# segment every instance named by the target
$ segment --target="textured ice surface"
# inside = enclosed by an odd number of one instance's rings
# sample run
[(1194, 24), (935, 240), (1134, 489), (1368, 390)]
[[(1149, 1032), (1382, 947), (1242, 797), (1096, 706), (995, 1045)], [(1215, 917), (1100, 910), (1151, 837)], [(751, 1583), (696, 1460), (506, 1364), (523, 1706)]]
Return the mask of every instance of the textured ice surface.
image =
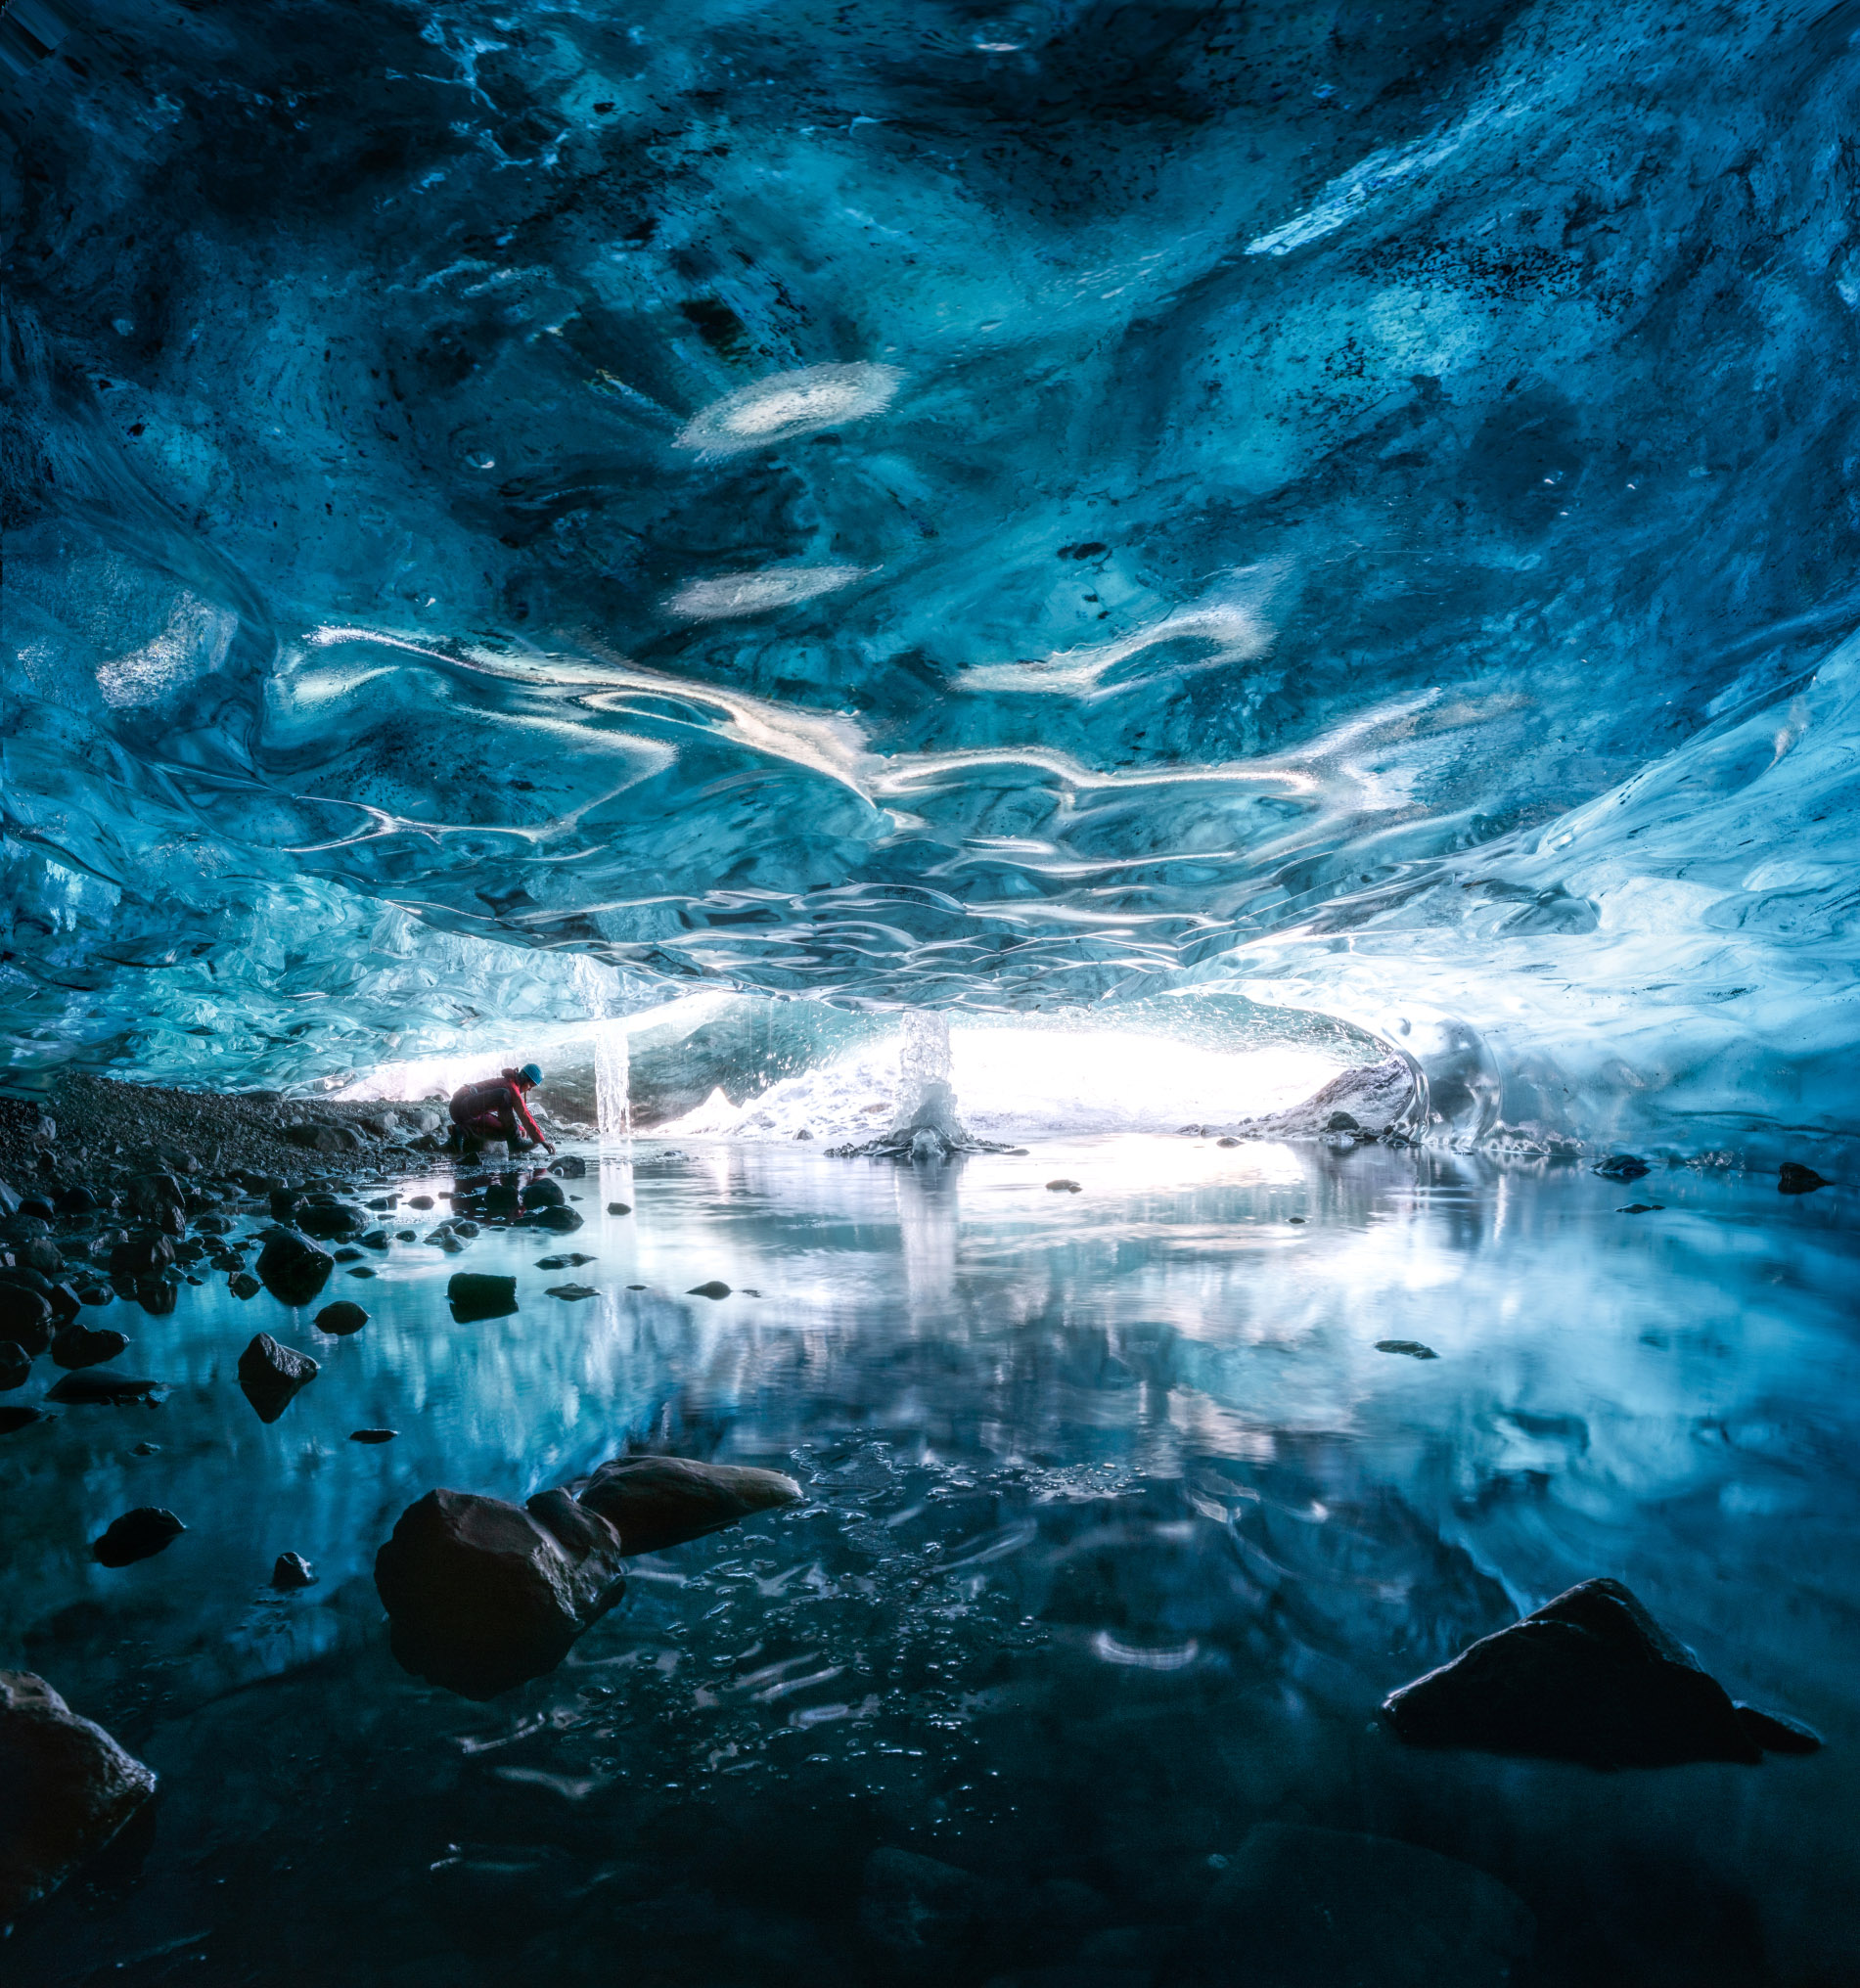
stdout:
[(1852, 843), (1855, 298), (1849, 23), (1818, 5), (1731, 6), (1676, 28), (1670, 8), (1586, 0), (1374, 10), (702, 6), (506, 13), (477, 3), (161, 12), (97, 0), (56, 55), (3, 85), (6, 254), (5, 942), (0, 1000), (17, 1065), (75, 1055), (148, 1072), (289, 1080), (498, 1033), (645, 1006), (688, 978), (865, 1002), (1050, 1009), (1206, 984), (1351, 1016), (1418, 1061), (1435, 1136), (1543, 1149), (1565, 1135), (1764, 1154), (1856, 1118)]

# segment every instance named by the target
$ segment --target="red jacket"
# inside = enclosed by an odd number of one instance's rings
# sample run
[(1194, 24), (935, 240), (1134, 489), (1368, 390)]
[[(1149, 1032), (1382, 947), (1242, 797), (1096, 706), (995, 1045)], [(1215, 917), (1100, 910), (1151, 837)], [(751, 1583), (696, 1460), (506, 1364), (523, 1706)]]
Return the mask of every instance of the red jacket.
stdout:
[(526, 1108), (522, 1091), (517, 1083), (506, 1077), (462, 1086), (453, 1096), (450, 1103), (450, 1116), (463, 1127), (488, 1117), (496, 1117), (509, 1108), (528, 1139), (545, 1144), (545, 1137)]

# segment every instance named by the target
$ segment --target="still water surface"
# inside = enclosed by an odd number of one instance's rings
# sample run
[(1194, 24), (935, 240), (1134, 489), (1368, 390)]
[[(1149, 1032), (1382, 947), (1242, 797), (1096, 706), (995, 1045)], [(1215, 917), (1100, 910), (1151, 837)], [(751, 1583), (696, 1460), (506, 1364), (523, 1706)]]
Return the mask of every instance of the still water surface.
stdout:
[[(332, 1283), (373, 1314), (357, 1336), (328, 1340), (266, 1294), (242, 1304), (215, 1278), (159, 1319), (118, 1303), (104, 1316), (136, 1339), (122, 1365), (172, 1383), (159, 1409), (81, 1409), (5, 1439), (0, 1662), (38, 1670), (162, 1776), (157, 1820), (0, 1947), (10, 1982), (546, 1982), (773, 1988), (919, 1980), (1041, 1988), (1385, 1988), (1468, 1982), (1840, 1984), (1860, 1980), (1859, 1380), (1856, 1244), (1845, 1189), (1791, 1200), (1766, 1182), (1656, 1173), (1628, 1190), (1572, 1169), (1532, 1176), (1459, 1157), (1124, 1137), (926, 1170), (766, 1147), (640, 1148), (569, 1184), (587, 1226), (568, 1238), (487, 1231), (459, 1256), (398, 1242), (374, 1280)], [(404, 1676), (389, 1657), (371, 1563), (402, 1507), (435, 1484), (523, 1499), (632, 1446), (786, 1468), (808, 1493), (793, 1510), (637, 1563), (626, 1598), (555, 1675), (478, 1706)], [(1740, 1696), (1809, 1720), (1830, 1741), (1815, 1758), (1632, 1774), (1403, 1749), (1375, 1719), (1383, 1694), (1578, 1579), (1617, 1575)], [(236, 1386), (238, 1352), (261, 1328), (322, 1360), (321, 1377), (267, 1427)], [(109, 1572), (87, 1544), (121, 1510), (166, 1505), (191, 1528), (159, 1559)], [(518, 1272), (518, 1316), (457, 1327), (442, 1294), (457, 1268)], [(316, 1563), (318, 1587), (276, 1597), (268, 1571), (287, 1549)], [(400, 1431), (379, 1448), (346, 1440), (364, 1424)], [(1420, 1341), (1433, 1360), (1377, 1351), (1378, 1340)], [(537, 1259), (578, 1249), (594, 1262), (546, 1272)], [(544, 1294), (568, 1280), (598, 1288), (580, 1303)]]

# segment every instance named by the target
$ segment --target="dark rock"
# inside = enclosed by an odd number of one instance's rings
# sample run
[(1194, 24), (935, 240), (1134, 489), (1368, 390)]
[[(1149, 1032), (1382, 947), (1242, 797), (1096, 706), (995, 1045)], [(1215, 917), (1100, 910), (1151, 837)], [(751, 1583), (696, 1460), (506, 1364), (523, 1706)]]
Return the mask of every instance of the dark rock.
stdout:
[(340, 1241), (362, 1233), (367, 1227), (366, 1219), (360, 1210), (346, 1204), (311, 1200), (299, 1206), (295, 1227), (303, 1234), (320, 1241)]
[(464, 1323), (509, 1316), (518, 1310), (515, 1277), (463, 1272), (452, 1275), (446, 1290), (456, 1323)]
[(1820, 1750), (1824, 1742), (1822, 1737), (1807, 1725), (1785, 1714), (1767, 1713), (1739, 1701), (1734, 1707), (1741, 1725), (1748, 1737), (1765, 1751), (1793, 1755), (1805, 1755)]
[(1636, 1202), (1619, 1207), (1616, 1212), (1635, 1215), (1647, 1212), (1663, 1211), (1663, 1204), (1653, 1204)]
[(369, 1315), (360, 1305), (350, 1301), (338, 1300), (324, 1307), (317, 1313), (314, 1323), (317, 1330), (332, 1335), (345, 1335), (361, 1330), (369, 1321)]
[(1358, 1120), (1346, 1110), (1338, 1110), (1331, 1113), (1323, 1128), (1328, 1132), (1359, 1132), (1362, 1128)]
[(469, 1697), (482, 1700), (557, 1667), (580, 1634), (621, 1597), (624, 1585), (620, 1541), (612, 1528), (560, 1492), (538, 1494), (526, 1510), (499, 1500), (438, 1488), (405, 1511), (376, 1559), (376, 1586), (390, 1618), (392, 1652), (405, 1669)]
[(1701, 1760), (1756, 1762), (1761, 1750), (1721, 1686), (1700, 1667), (1693, 1655), (1662, 1630), (1622, 1584), (1606, 1578), (1585, 1581), (1511, 1626), (1474, 1644), (1449, 1663), (1403, 1687), (1384, 1700), (1384, 1711), (1400, 1737), (1414, 1743), (1578, 1761), (1598, 1766), (1656, 1766)]
[(1533, 1917), (1516, 1893), (1474, 1867), (1399, 1840), (1276, 1821), (1254, 1826), (1211, 1889), (1191, 1939), (1187, 1978), (1197, 1986), (1245, 1980), (1248, 1988), (1343, 1988), (1374, 1981), (1375, 1988), (1498, 1988), (1514, 1979), (1535, 1943)]
[(123, 1204), (131, 1219), (172, 1235), (180, 1235), (186, 1202), (186, 1192), (171, 1173), (153, 1171), (130, 1178), (123, 1189)]
[(548, 1288), (545, 1293), (557, 1298), (570, 1301), (591, 1298), (599, 1294), (597, 1288), (574, 1283)]
[(208, 1213), (197, 1217), (194, 1224), (196, 1231), (201, 1235), (212, 1237), (223, 1237), (232, 1233), (237, 1226), (235, 1219), (222, 1214)]
[(339, 1264), (351, 1264), (362, 1260), (362, 1252), (359, 1248), (344, 1245), (333, 1251), (333, 1260)]
[(125, 1566), (159, 1554), (187, 1529), (174, 1514), (161, 1508), (143, 1507), (131, 1510), (113, 1520), (92, 1547), (93, 1558), (104, 1566), (114, 1568)]
[(583, 1226), (583, 1216), (566, 1205), (546, 1205), (526, 1214), (522, 1218), (524, 1226), (569, 1234)]
[(522, 1191), (522, 1204), (525, 1213), (532, 1213), (545, 1207), (566, 1205), (566, 1194), (557, 1180), (544, 1176), (531, 1180)]
[(466, 1241), (476, 1240), (481, 1232), (477, 1223), (463, 1217), (456, 1217), (447, 1225), (454, 1235)]
[(1591, 1171), (1606, 1179), (1624, 1182), (1644, 1176), (1650, 1171), (1649, 1163), (1634, 1154), (1616, 1154), (1596, 1164)]
[(519, 1212), (521, 1204), (519, 1192), (513, 1183), (496, 1183), (486, 1188), (483, 1197), (483, 1210), (488, 1218), (512, 1218)]
[(0, 1341), (0, 1391), (9, 1391), (23, 1385), (31, 1374), (32, 1358), (23, 1348), (12, 1341)]
[(873, 1851), (866, 1861), (859, 1916), (862, 1932), (891, 1961), (916, 1972), (947, 1974), (952, 1957), (961, 1953), (990, 1899), (987, 1885), (968, 1872), (911, 1851), (884, 1846)]
[(367, 1280), (374, 1279), (379, 1274), (374, 1268), (366, 1265), (357, 1265), (346, 1270), (345, 1274), (353, 1278)]
[(273, 1221), (287, 1226), (293, 1223), (305, 1197), (301, 1189), (278, 1188), (270, 1191), (267, 1197)]
[(416, 1209), (425, 1210), (431, 1209), (435, 1205), (432, 1197), (423, 1195), (409, 1198), (406, 1205)]
[(1060, 1178), (1045, 1183), (1048, 1192), (1061, 1192), (1076, 1194), (1082, 1192), (1081, 1184), (1074, 1180)]
[(54, 1204), (57, 1214), (66, 1217), (78, 1217), (92, 1214), (105, 1204), (99, 1196), (86, 1186), (77, 1183), (64, 1190), (56, 1197)]
[(280, 1555), (275, 1563), (270, 1584), (273, 1589), (289, 1591), (304, 1588), (317, 1583), (318, 1577), (312, 1565), (301, 1556), (293, 1551)]
[(150, 1378), (131, 1376), (99, 1368), (68, 1372), (49, 1391), (46, 1399), (71, 1406), (118, 1406), (158, 1399), (166, 1392), (166, 1383)]
[(95, 1724), (74, 1714), (47, 1682), (29, 1673), (0, 1670), (0, 1925), (8, 1924), (54, 1890), (115, 1836), (155, 1791), (157, 1778)]
[(257, 1294), (262, 1288), (257, 1278), (249, 1272), (243, 1270), (230, 1277), (228, 1288), (236, 1297), (246, 1301)]
[(390, 1195), (370, 1200), (367, 1204), (370, 1209), (378, 1212), (393, 1210), (398, 1204), (398, 1197)]
[(20, 1195), (4, 1181), (0, 1179), (0, 1220), (10, 1219), (18, 1214), (21, 1203)]
[(56, 1211), (52, 1201), (40, 1196), (26, 1196), (21, 1200), (18, 1212), (23, 1216), (49, 1223), (55, 1219)]
[(1423, 1342), (1404, 1339), (1388, 1339), (1376, 1342), (1376, 1349), (1380, 1352), (1405, 1356), (1420, 1360), (1432, 1360), (1438, 1357), (1436, 1353)]
[(731, 1295), (731, 1287), (719, 1280), (711, 1280), (698, 1287), (691, 1288), (686, 1294), (701, 1295), (712, 1300), (720, 1300)]
[(390, 1428), (383, 1427), (365, 1427), (351, 1431), (348, 1440), (355, 1442), (372, 1445), (381, 1444), (393, 1440), (397, 1437), (398, 1431)]
[(0, 1333), (34, 1356), (50, 1348), (55, 1328), (52, 1308), (47, 1298), (40, 1293), (10, 1283), (0, 1283)]
[(73, 1321), (66, 1326), (56, 1334), (51, 1347), (52, 1360), (61, 1368), (71, 1370), (95, 1367), (117, 1357), (127, 1348), (129, 1341), (122, 1333), (110, 1329), (93, 1330)]
[(145, 1441), (140, 1441), (132, 1448), (131, 1455), (138, 1457), (147, 1457), (161, 1454), (160, 1446)]
[(255, 1335), (239, 1358), (238, 1375), (242, 1389), (262, 1422), (269, 1423), (278, 1420), (296, 1393), (316, 1377), (320, 1365), (310, 1356), (284, 1346), (266, 1333)]
[(618, 1200), (608, 1202), (606, 1210), (608, 1214), (617, 1216), (625, 1216), (632, 1213), (632, 1205)]
[(113, 1277), (139, 1279), (158, 1275), (175, 1261), (172, 1242), (165, 1236), (143, 1234), (131, 1237), (112, 1249), (108, 1262), (109, 1273)]
[(358, 1240), (363, 1248), (386, 1252), (390, 1246), (389, 1237), (385, 1230), (376, 1229), (363, 1234)]
[(267, 1289), (280, 1302), (293, 1307), (306, 1304), (320, 1292), (334, 1269), (333, 1258), (295, 1231), (276, 1226), (268, 1231), (256, 1264), (257, 1275)]
[(1812, 1168), (1798, 1162), (1784, 1162), (1780, 1168), (1778, 1192), (1788, 1195), (1800, 1195), (1814, 1192), (1821, 1188), (1832, 1184)]
[(598, 1260), (595, 1256), (581, 1252), (567, 1252), (536, 1260), (536, 1267), (548, 1270), (578, 1267), (582, 1264)]
[(549, 1172), (563, 1178), (578, 1179), (586, 1177), (587, 1169), (586, 1161), (578, 1154), (567, 1154), (556, 1158), (550, 1165)]
[(715, 1465), (693, 1460), (650, 1456), (619, 1459), (602, 1465), (579, 1494), (580, 1503), (601, 1514), (617, 1530), (627, 1556), (656, 1552), (725, 1527), (755, 1514), (796, 1503), (802, 1494), (794, 1480), (782, 1473), (758, 1468)]
[(134, 1296), (145, 1312), (153, 1316), (168, 1315), (174, 1311), (178, 1296), (177, 1286), (164, 1280), (148, 1280), (137, 1283), (134, 1289)]
[(19, 1405), (0, 1405), (0, 1435), (8, 1435), (44, 1421), (56, 1420), (37, 1407)]

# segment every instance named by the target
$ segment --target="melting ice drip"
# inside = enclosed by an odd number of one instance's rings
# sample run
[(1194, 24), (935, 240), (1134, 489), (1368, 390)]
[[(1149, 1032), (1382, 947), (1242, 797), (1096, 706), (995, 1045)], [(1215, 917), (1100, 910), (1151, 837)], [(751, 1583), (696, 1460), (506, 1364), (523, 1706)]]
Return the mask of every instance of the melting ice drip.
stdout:
[(596, 1023), (594, 1043), (598, 1131), (603, 1146), (623, 1141), (630, 1135), (630, 1066), (628, 1037), (623, 1020), (608, 1019)]

